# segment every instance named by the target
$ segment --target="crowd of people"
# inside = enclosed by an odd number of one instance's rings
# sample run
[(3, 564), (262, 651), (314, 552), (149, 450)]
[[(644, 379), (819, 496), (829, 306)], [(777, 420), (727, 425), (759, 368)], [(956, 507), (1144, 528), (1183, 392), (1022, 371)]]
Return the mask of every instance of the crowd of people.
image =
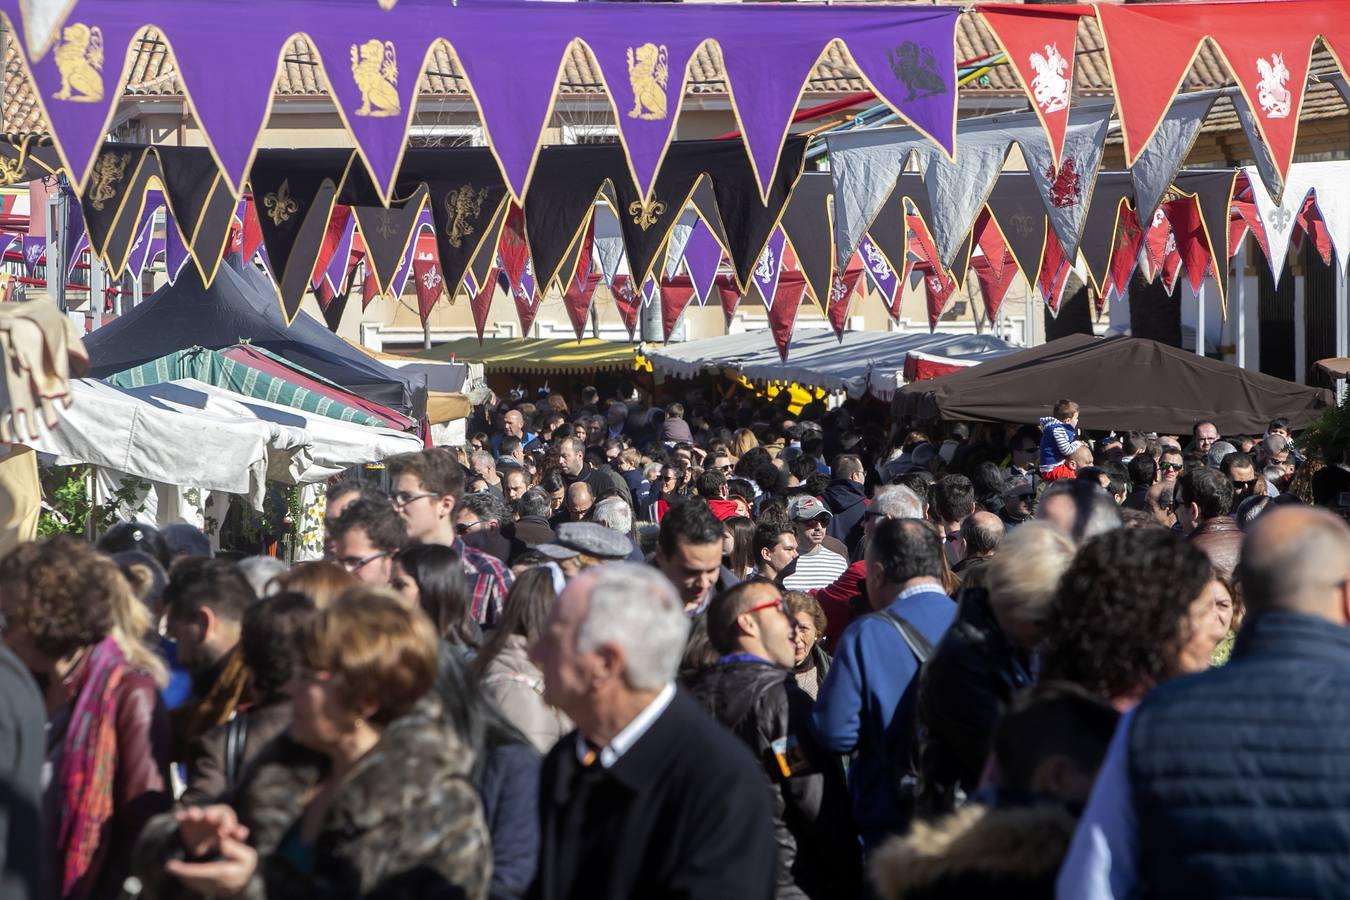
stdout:
[(815, 401), (794, 413), (786, 396), (697, 394), (656, 406), (624, 384), (606, 398), (594, 388), (481, 407), (465, 447), (437, 447), (387, 460), (382, 482), (342, 481), (327, 490), (325, 559), (288, 566), (272, 557), (218, 558), (195, 528), (121, 523), (93, 545), (65, 537), (22, 546), (0, 560), (0, 789), (5, 793), (0, 896), (76, 900), (122, 897), (849, 898), (1339, 896), (1350, 886), (1350, 801), (1342, 771), (1350, 671), (1350, 466), (1304, 456), (1283, 419), (1260, 435), (1224, 435), (1208, 420), (1184, 435), (1082, 433), (1077, 402), (1059, 401), (1038, 425), (915, 427)]

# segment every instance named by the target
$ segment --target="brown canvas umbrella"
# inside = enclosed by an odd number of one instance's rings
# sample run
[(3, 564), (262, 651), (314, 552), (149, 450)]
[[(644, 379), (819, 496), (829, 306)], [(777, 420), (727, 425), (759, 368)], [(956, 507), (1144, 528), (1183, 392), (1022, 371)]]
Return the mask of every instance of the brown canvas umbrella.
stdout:
[(1081, 404), (1081, 427), (1094, 430), (1139, 430), (1186, 434), (1199, 419), (1213, 421), (1222, 435), (1261, 434), (1273, 417), (1288, 416), (1294, 429), (1304, 427), (1333, 402), (1332, 393), (1249, 371), (1150, 340), (1122, 337), (1100, 340), (1084, 335), (1074, 335), (932, 380), (908, 385), (898, 391), (892, 409), (919, 419), (1023, 423), (1036, 423), (1060, 399), (1071, 399)]

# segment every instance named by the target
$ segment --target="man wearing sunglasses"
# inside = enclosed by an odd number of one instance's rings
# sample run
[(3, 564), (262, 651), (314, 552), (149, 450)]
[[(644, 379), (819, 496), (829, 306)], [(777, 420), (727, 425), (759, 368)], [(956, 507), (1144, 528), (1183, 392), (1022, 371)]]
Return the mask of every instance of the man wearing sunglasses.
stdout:
[(716, 664), (700, 670), (689, 689), (710, 714), (747, 745), (768, 776), (777, 846), (777, 896), (847, 897), (859, 895), (861, 868), (856, 835), (851, 823), (846, 782), (839, 758), (822, 750), (812, 735), (809, 719), (812, 704), (789, 673), (795, 660), (794, 622), (778, 589), (771, 583), (756, 578), (721, 593), (710, 602), (706, 620), (709, 642), (720, 657)]
[(1220, 462), (1221, 471), (1233, 482), (1233, 500), (1230, 513), (1235, 513), (1237, 508), (1246, 498), (1256, 495), (1258, 480), (1254, 462), (1249, 454), (1239, 452), (1233, 452), (1226, 455)]
[(1167, 447), (1162, 450), (1158, 466), (1159, 470), (1159, 480), (1163, 482), (1175, 482), (1184, 469), (1184, 456), (1180, 450), (1171, 447)]

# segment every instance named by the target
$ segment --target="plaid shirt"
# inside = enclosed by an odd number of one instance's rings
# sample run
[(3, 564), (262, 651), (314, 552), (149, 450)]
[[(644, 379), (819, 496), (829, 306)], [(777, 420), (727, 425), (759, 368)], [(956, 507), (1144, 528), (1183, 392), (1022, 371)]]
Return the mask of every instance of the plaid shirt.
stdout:
[(457, 538), (452, 548), (462, 557), (471, 588), (470, 615), (481, 625), (492, 627), (499, 621), (505, 597), (513, 582), (512, 573), (498, 559), (478, 549), (466, 545), (462, 540)]

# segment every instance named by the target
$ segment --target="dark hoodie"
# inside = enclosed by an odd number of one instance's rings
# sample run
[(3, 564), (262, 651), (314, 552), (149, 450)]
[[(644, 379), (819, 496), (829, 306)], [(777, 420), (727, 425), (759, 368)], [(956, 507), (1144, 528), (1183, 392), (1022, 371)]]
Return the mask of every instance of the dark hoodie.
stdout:
[(825, 492), (824, 501), (833, 514), (833, 518), (827, 526), (827, 534), (841, 541), (852, 551), (861, 540), (863, 534), (866, 499), (863, 484), (845, 479), (836, 479), (831, 482)]

